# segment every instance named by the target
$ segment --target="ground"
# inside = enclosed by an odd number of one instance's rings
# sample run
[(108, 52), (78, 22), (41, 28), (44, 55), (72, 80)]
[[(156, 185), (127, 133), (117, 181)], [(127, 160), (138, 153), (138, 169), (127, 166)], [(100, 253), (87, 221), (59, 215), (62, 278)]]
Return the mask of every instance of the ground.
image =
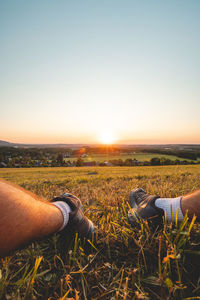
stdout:
[(58, 235), (49, 238), (42, 241), (33, 243), (28, 247), (20, 251), (15, 252), (12, 256), (2, 260), (0, 266), (0, 299), (6, 299), (98, 299), (197, 299), (200, 292), (200, 265), (199, 261), (200, 233), (200, 226), (194, 219), (191, 223), (186, 217), (181, 224), (168, 224), (164, 222), (163, 227), (157, 228), (144, 222), (138, 224), (135, 228), (131, 228), (127, 220), (128, 198), (130, 190), (134, 187), (142, 187), (150, 193), (157, 194), (161, 196), (173, 197), (187, 193), (200, 188), (200, 167), (196, 165), (186, 166), (134, 167), (44, 168), (24, 169), (0, 169), (0, 176), (18, 184), (50, 200), (53, 196), (58, 195), (65, 191), (71, 192), (80, 197), (84, 205), (86, 214), (98, 226), (97, 237), (91, 244), (80, 240), (77, 236), (72, 239), (71, 245), (63, 245)]

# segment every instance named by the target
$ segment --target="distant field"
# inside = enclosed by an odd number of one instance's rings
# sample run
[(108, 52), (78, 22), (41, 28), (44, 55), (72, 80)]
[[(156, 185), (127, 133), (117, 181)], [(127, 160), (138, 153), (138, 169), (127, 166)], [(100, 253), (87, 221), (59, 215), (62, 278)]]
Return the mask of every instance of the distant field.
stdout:
[[(49, 200), (53, 197), (67, 191), (79, 196), (84, 205), (85, 213), (97, 226), (97, 240), (90, 244), (85, 243), (79, 239), (73, 237), (68, 249), (64, 248), (57, 235), (34, 243), (22, 250), (15, 252), (11, 257), (0, 260), (0, 299), (49, 299), (53, 300), (60, 299), (64, 300), (93, 299), (125, 300), (140, 299), (146, 300), (157, 299), (177, 300), (184, 299), (199, 299), (200, 283), (200, 262), (199, 258), (200, 234), (200, 226), (197, 221), (193, 226), (187, 218), (182, 224), (172, 225), (172, 223), (165, 224), (160, 228), (152, 227), (145, 222), (141, 222), (133, 229), (128, 222), (127, 217), (129, 192), (132, 188), (141, 187), (145, 189), (150, 193), (166, 197), (176, 197), (200, 188), (200, 165), (184, 165), (184, 166), (132, 167), (92, 167), (70, 168), (40, 168), (0, 169), (0, 177), (15, 183)], [(39, 267), (35, 270), (37, 263)]]
[[(188, 179), (192, 176), (200, 175), (200, 165), (183, 165), (181, 166), (177, 165), (175, 166), (167, 166), (129, 167), (73, 167), (62, 167), (34, 168), (0, 168), (0, 177), (10, 180), (18, 184), (36, 184), (39, 182), (44, 182), (48, 181), (53, 183), (62, 181), (64, 182), (68, 180), (73, 182), (78, 181), (84, 178), (86, 181), (102, 180), (107, 178), (118, 179), (124, 178), (129, 180), (134, 178), (140, 176), (146, 180), (148, 178), (157, 177), (161, 178), (166, 176), (170, 176), (174, 177), (183, 176), (183, 174), (188, 175)], [(97, 174), (90, 174), (94, 172)], [(199, 188), (200, 186), (200, 180), (199, 182)]]
[[(156, 157), (169, 159), (173, 161), (177, 159), (181, 160), (192, 161), (189, 159), (185, 159), (170, 155), (166, 155), (153, 153), (139, 153), (128, 155), (130, 154), (123, 154), (113, 155), (108, 153), (107, 155), (105, 154), (99, 154), (89, 155), (83, 159), (85, 162), (94, 161), (102, 162), (110, 160), (118, 159), (122, 159), (123, 161), (127, 159), (134, 159), (134, 158), (139, 161), (149, 161), (153, 158)], [(68, 158), (64, 160), (69, 160), (73, 161), (77, 159), (78, 158)]]

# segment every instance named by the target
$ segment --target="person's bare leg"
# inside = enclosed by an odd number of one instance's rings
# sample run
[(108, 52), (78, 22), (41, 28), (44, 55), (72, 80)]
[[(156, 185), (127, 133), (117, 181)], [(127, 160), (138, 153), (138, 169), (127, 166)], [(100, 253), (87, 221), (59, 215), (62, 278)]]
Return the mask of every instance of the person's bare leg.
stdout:
[(42, 238), (56, 232), (61, 228), (63, 221), (63, 216), (60, 210), (55, 206), (22, 189), (3, 180), (0, 180), (0, 257), (6, 256), (9, 252), (18, 248), (34, 240)]
[(184, 216), (186, 212), (187, 211), (188, 211), (188, 215), (191, 219), (193, 216), (194, 215), (196, 215), (197, 218), (200, 219), (200, 189), (198, 190), (193, 192), (189, 194), (182, 197), (181, 202), (181, 208)]

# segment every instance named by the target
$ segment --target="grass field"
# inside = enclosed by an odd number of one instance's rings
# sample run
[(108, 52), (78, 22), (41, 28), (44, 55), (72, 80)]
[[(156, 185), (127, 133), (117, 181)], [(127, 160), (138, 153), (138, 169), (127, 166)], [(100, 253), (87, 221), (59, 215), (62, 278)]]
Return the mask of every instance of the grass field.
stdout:
[(73, 193), (81, 198), (85, 208), (85, 213), (98, 226), (97, 239), (91, 244), (80, 240), (77, 236), (73, 238), (70, 246), (64, 249), (58, 235), (33, 243), (25, 249), (16, 252), (11, 256), (1, 260), (0, 269), (0, 299), (125, 299), (200, 299), (200, 225), (185, 218), (181, 224), (164, 223), (162, 228), (155, 228), (145, 222), (138, 223), (135, 228), (131, 228), (127, 220), (128, 198), (130, 190), (134, 187), (142, 187), (151, 193), (167, 197), (174, 197), (200, 188), (200, 165), (188, 165), (186, 166), (139, 167), (104, 167), (60, 168), (8, 169), (0, 169), (0, 176), (44, 197), (49, 200), (54, 196), (66, 191)]
[[(82, 159), (86, 162), (93, 161), (100, 162), (109, 161), (107, 160), (121, 159), (124, 161), (127, 159), (135, 159), (139, 161), (149, 161), (153, 158), (155, 157), (169, 159), (173, 161), (177, 160), (175, 159), (190, 161), (192, 160), (180, 158), (176, 156), (170, 155), (159, 154), (153, 153), (143, 153), (127, 154), (121, 153), (123, 154), (114, 155), (109, 153), (107, 154), (92, 154), (85, 157)], [(64, 160), (69, 160), (73, 161), (77, 159), (77, 158), (68, 158)]]

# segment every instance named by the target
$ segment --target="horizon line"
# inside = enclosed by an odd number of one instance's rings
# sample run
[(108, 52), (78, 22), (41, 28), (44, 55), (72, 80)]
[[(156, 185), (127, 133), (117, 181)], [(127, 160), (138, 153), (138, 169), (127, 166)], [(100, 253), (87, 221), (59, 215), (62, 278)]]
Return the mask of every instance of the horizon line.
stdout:
[[(121, 145), (129, 146), (149, 145), (200, 145), (200, 143), (187, 143), (189, 142), (181, 143), (168, 143), (170, 142), (162, 143), (136, 143), (132, 142), (126, 143), (128, 142), (112, 143), (111, 144), (97, 143), (80, 142), (72, 143), (74, 142), (62, 143), (33, 143), (17, 142), (13, 142), (2, 140), (0, 140), (0, 142), (17, 145), (56, 145), (78, 145), (99, 146), (123, 146)], [(1, 144), (0, 146), (1, 148)]]

